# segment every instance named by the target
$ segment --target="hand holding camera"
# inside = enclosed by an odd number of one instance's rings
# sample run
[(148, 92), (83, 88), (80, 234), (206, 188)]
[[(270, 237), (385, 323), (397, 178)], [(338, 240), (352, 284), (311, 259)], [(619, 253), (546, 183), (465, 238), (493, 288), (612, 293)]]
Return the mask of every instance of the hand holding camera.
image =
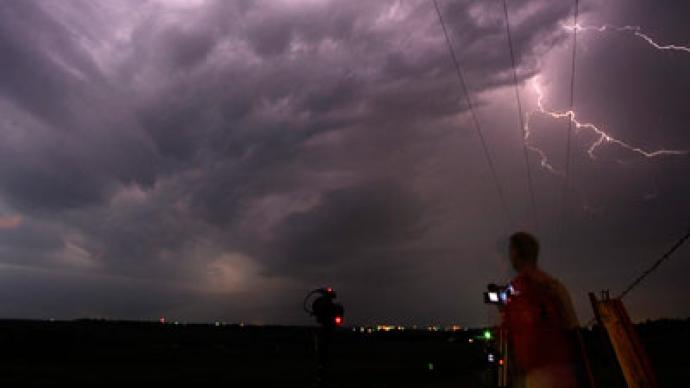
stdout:
[(511, 297), (511, 296), (515, 295), (515, 291), (511, 283), (505, 286), (501, 286), (494, 284), (490, 284), (486, 287), (488, 291), (483, 293), (484, 297), (484, 303), (496, 305), (503, 306), (507, 305)]

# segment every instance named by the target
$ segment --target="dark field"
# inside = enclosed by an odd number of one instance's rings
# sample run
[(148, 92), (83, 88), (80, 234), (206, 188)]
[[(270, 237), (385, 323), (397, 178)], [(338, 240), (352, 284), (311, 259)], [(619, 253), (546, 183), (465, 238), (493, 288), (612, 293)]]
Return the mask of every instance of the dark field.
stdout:
[[(89, 321), (57, 322), (22, 321), (2, 321), (0, 325), (0, 343), (2, 347), (0, 382), (5, 387), (32, 386), (163, 386), (168, 385), (250, 387), (312, 387), (316, 365), (312, 328), (292, 327), (253, 327), (117, 322)], [(335, 337), (332, 349), (331, 387), (491, 387), (492, 366), (487, 363), (486, 350), (490, 343), (481, 339), (482, 331), (440, 332), (414, 331), (362, 334), (343, 329)], [(651, 355), (663, 387), (677, 387), (685, 367), (684, 349), (690, 344), (690, 326), (687, 322), (669, 321), (640, 325), (639, 329)], [(598, 332), (585, 332), (598, 378), (607, 387), (617, 387), (615, 369), (607, 360), (607, 349), (600, 345)]]

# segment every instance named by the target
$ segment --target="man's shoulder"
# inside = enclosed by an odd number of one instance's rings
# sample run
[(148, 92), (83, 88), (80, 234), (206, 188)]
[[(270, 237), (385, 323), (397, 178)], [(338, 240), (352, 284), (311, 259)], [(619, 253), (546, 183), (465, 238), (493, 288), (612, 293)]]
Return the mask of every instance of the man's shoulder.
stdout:
[(550, 295), (559, 299), (570, 298), (567, 287), (557, 278), (539, 269), (527, 273), (519, 275), (514, 279), (516, 287), (528, 288), (539, 292), (546, 296)]
[(565, 289), (564, 285), (560, 279), (552, 275), (545, 272), (544, 271), (545, 277), (545, 281), (549, 284), (555, 288), (559, 288)]
[(543, 286), (559, 288), (564, 287), (560, 280), (546, 272), (540, 269), (534, 269), (518, 274), (513, 281), (514, 283), (533, 284)]

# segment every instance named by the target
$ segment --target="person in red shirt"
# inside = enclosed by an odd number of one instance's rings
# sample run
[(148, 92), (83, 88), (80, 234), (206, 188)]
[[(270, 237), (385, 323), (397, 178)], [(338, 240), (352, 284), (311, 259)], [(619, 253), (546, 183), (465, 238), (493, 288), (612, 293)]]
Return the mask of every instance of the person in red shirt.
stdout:
[(509, 254), (511, 263), (518, 274), (511, 283), (513, 292), (502, 311), (502, 328), (507, 331), (514, 362), (517, 366), (519, 379), (525, 388), (578, 388), (577, 365), (576, 331), (579, 325), (568, 291), (559, 280), (539, 269), (537, 261), (539, 253), (539, 243), (535, 237), (525, 232), (517, 232), (510, 237)]

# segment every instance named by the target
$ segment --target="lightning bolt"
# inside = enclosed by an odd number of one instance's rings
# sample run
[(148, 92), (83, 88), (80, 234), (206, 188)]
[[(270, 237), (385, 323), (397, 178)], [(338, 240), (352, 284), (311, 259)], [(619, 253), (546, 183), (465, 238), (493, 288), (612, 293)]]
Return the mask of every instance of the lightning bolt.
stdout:
[(576, 25), (563, 25), (563, 28), (571, 32), (576, 31), (580, 32), (582, 31), (605, 32), (612, 31), (630, 33), (638, 37), (643, 40), (648, 44), (658, 50), (680, 51), (690, 53), (690, 47), (686, 46), (671, 44), (661, 44), (657, 42), (648, 34), (642, 31), (641, 26), (615, 26), (607, 24), (600, 26), (583, 26), (578, 24)]
[(589, 147), (587, 153), (591, 159), (596, 159), (595, 151), (601, 146), (605, 144), (614, 144), (648, 158), (652, 158), (667, 155), (686, 155), (690, 153), (690, 150), (680, 150), (668, 149), (648, 150), (632, 145), (609, 134), (595, 124), (578, 120), (575, 112), (571, 110), (561, 112), (548, 110), (545, 106), (544, 101), (544, 95), (537, 76), (531, 80), (532, 87), (537, 97), (537, 107), (535, 110), (528, 112), (525, 123), (525, 132), (524, 141), (528, 148), (539, 155), (541, 166), (550, 171), (557, 174), (562, 174), (549, 161), (547, 154), (541, 149), (530, 143), (529, 138), (531, 134), (530, 122), (535, 114), (540, 114), (558, 120), (570, 120), (577, 132), (583, 129), (589, 130), (598, 137)]
[[(551, 111), (546, 108), (544, 102), (544, 93), (539, 83), (538, 77), (534, 77), (530, 83), (537, 97), (537, 108), (526, 114), (524, 137), (523, 141), (528, 148), (539, 156), (541, 166), (552, 173), (563, 175), (549, 160), (547, 153), (530, 142), (531, 130), (530, 124), (533, 117), (538, 114), (558, 120), (570, 120), (577, 132), (583, 129), (589, 130), (596, 136), (596, 140), (589, 146), (587, 153), (591, 159), (596, 159), (595, 151), (600, 147), (606, 144), (614, 144), (635, 153), (647, 158), (653, 158), (661, 156), (670, 156), (688, 155), (690, 150), (661, 149), (655, 150), (647, 150), (633, 145), (612, 136), (596, 125), (592, 123), (580, 121), (573, 110), (563, 111)], [(609, 31), (628, 32), (642, 39), (649, 45), (658, 50), (670, 50), (690, 53), (690, 47), (671, 44), (665, 45), (656, 42), (638, 26), (625, 26), (619, 27), (610, 25), (596, 26), (584, 26), (578, 25), (562, 25), (567, 31), (586, 31), (605, 32)]]
[(538, 77), (534, 77), (531, 82), (532, 86), (537, 94), (537, 109), (531, 111), (526, 114), (526, 118), (524, 126), (524, 136), (523, 141), (527, 148), (539, 155), (541, 167), (557, 175), (561, 175), (563, 174), (551, 164), (545, 151), (530, 143), (531, 129), (530, 123), (533, 116), (538, 113), (545, 114), (555, 118), (569, 117), (567, 113), (565, 114), (554, 112), (550, 112), (545, 109), (543, 103), (543, 94), (538, 82)]

